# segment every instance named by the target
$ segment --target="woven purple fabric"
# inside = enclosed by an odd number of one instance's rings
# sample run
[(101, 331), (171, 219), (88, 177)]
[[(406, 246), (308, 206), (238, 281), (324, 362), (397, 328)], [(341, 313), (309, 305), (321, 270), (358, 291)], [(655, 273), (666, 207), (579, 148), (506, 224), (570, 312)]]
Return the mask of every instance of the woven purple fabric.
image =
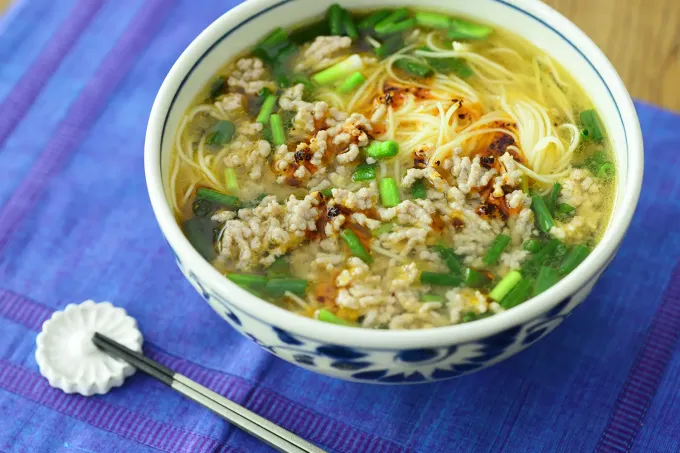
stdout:
[(145, 336), (146, 354), (333, 452), (675, 452), (680, 451), (680, 385), (674, 377), (680, 373), (680, 357), (676, 354), (680, 323), (680, 235), (667, 234), (680, 225), (680, 184), (676, 175), (680, 164), (680, 116), (638, 102), (646, 149), (646, 176), (639, 208), (619, 253), (586, 302), (552, 334), (518, 356), (482, 372), (448, 382), (408, 387), (379, 387), (336, 381), (284, 363), (233, 331), (205, 304), (181, 275), (153, 217), (146, 193), (142, 161), (144, 132), (150, 108), (161, 81), (181, 51), (209, 23), (238, 1), (178, 0), (22, 0), (0, 24), (0, 234), (0, 452), (267, 452), (272, 450), (141, 373), (105, 396), (87, 398), (54, 390), (40, 375), (34, 359), (36, 335), (43, 321), (68, 303), (89, 299), (113, 301), (137, 319)]

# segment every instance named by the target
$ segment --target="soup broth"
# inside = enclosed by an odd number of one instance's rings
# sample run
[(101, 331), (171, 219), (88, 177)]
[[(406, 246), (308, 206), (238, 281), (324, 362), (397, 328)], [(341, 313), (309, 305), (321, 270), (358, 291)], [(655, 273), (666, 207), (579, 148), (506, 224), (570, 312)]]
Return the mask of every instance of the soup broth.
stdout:
[(504, 31), (440, 13), (402, 9), (353, 13), (333, 4), (324, 19), (290, 31), (275, 29), (247, 54), (226, 63), (189, 108), (177, 131), (171, 166), (171, 203), (185, 234), (197, 250), (231, 280), (260, 297), (299, 314), (332, 323), (371, 328), (407, 329), (435, 327), (468, 322), (513, 308), (555, 284), (584, 260), (607, 228), (615, 182), (615, 165), (608, 138), (587, 95), (561, 66), (531, 44)]

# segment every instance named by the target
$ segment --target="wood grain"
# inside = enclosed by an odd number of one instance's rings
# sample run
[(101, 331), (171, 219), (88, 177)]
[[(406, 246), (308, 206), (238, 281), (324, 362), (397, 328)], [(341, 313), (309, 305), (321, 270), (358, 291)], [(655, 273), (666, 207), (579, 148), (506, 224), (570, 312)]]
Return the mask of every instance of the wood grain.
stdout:
[(4, 13), (9, 7), (9, 6), (12, 2), (12, 0), (0, 0), (0, 14), (4, 14)]
[(680, 0), (546, 0), (546, 2), (571, 20), (585, 32), (604, 52), (617, 70), (632, 96), (680, 112)]
[[(616, 68), (632, 96), (680, 112), (680, 0), (546, 0), (546, 2), (571, 20), (589, 35), (608, 57)], [(0, 0), (0, 14), (11, 4), (13, 0)]]

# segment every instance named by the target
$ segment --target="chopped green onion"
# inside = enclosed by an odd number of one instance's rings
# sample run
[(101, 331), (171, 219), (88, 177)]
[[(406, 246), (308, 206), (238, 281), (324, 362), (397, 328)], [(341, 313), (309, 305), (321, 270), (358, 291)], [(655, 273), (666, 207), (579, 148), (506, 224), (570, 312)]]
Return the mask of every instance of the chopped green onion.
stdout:
[(551, 215), (555, 215), (555, 209), (557, 205), (557, 201), (559, 197), (561, 186), (558, 182), (553, 184), (550, 194), (546, 195), (543, 199)]
[(238, 192), (239, 188), (238, 179), (236, 172), (233, 168), (227, 167), (225, 170), (225, 174), (226, 186), (229, 191), (234, 192)]
[(456, 40), (481, 40), (487, 38), (493, 31), (493, 29), (487, 26), (473, 23), (457, 19), (453, 19), (449, 28), (448, 33), (449, 38)]
[(528, 251), (531, 253), (536, 253), (541, 249), (542, 245), (541, 241), (534, 239), (528, 239), (523, 245), (524, 250)]
[(440, 73), (448, 74), (452, 72), (464, 79), (474, 75), (474, 71), (464, 59), (454, 57), (446, 58), (441, 58), (425, 57), (425, 59), (431, 68)]
[(431, 76), (433, 72), (432, 68), (427, 65), (411, 59), (404, 59), (406, 58), (395, 61), (394, 65), (398, 68), (415, 76), (425, 78)]
[(308, 96), (310, 92), (314, 89), (314, 85), (307, 77), (301, 74), (291, 74), (285, 71), (283, 67), (279, 66), (274, 69), (274, 75), (279, 86), (279, 87), (284, 88), (292, 86), (301, 83), (304, 85), (303, 97)]
[(527, 279), (520, 279), (507, 295), (499, 302), (501, 306), (505, 309), (509, 309), (514, 307), (520, 304), (525, 301), (530, 297), (531, 287), (531, 281)]
[(307, 280), (290, 278), (271, 278), (273, 279), (268, 279), (264, 288), (265, 292), (271, 296), (276, 297), (281, 297), (287, 291), (304, 298), (308, 282)]
[(462, 272), (462, 268), (458, 257), (452, 249), (448, 248), (440, 244), (434, 245), (434, 250), (438, 253), (450, 271), (460, 274)]
[(332, 188), (328, 188), (320, 191), (325, 197), (332, 197)]
[(263, 199), (267, 196), (266, 194), (262, 193), (255, 198), (251, 200), (250, 200), (243, 204), (243, 207), (248, 208), (253, 208), (259, 205)]
[(375, 140), (365, 149), (366, 154), (371, 157), (375, 159), (381, 159), (386, 158), (393, 157), (397, 155), (399, 151), (399, 144), (392, 140), (389, 140), (382, 142)]
[(282, 120), (279, 114), (271, 114), (270, 117), (270, 128), (271, 126), (273, 144), (277, 146), (283, 145), (286, 143), (286, 139), (285, 132), (283, 126)]
[(514, 270), (508, 273), (492, 290), (489, 294), (489, 297), (499, 303), (522, 279), (522, 275), (518, 271)]
[(225, 208), (234, 210), (240, 208), (240, 201), (238, 197), (233, 196), (225, 194), (206, 188), (200, 188), (197, 190), (196, 197), (198, 199), (202, 199), (207, 200), (225, 207)]
[(545, 260), (543, 262), (544, 265), (555, 267), (558, 267), (560, 263), (564, 260), (570, 249), (571, 248), (561, 242), (551, 255)]
[(464, 323), (470, 322), (485, 318), (490, 316), (494, 314), (489, 310), (485, 311), (487, 312), (481, 313), (469, 312), (464, 314), (462, 319)]
[(364, 162), (357, 166), (352, 176), (352, 181), (363, 181), (372, 180), (376, 178), (376, 164), (369, 164)]
[(267, 270), (267, 276), (271, 278), (276, 277), (289, 276), (291, 272), (290, 271), (290, 264), (287, 259), (283, 256), (278, 256), (274, 261)]
[(289, 130), (293, 125), (293, 121), (296, 115), (295, 111), (286, 110), (282, 110), (278, 113), (281, 118), (281, 121), (285, 131)]
[(596, 142), (602, 141), (604, 137), (600, 124), (597, 113), (592, 109), (588, 110), (580, 112), (580, 118), (582, 126), (583, 126), (582, 135), (584, 139), (589, 140)]
[(182, 228), (188, 240), (196, 250), (202, 256), (208, 261), (213, 260), (217, 255), (214, 247), (213, 240), (214, 237), (213, 230), (216, 224), (207, 218), (194, 217), (182, 223)]
[(459, 275), (444, 273), (440, 273), (425, 271), (423, 271), (420, 276), (420, 282), (423, 284), (427, 284), (441, 286), (459, 286), (463, 281), (461, 276)]
[(488, 284), (491, 280), (489, 276), (485, 273), (481, 272), (471, 268), (467, 268), (463, 273), (464, 282), (467, 287), (474, 288), (479, 288), (484, 286)]
[(214, 124), (207, 130), (205, 143), (208, 145), (225, 145), (233, 138), (235, 131), (235, 125), (231, 121), (225, 120), (220, 120)]
[(354, 54), (346, 59), (328, 68), (313, 75), (312, 80), (321, 85), (327, 85), (344, 78), (357, 71), (363, 70), (363, 60), (358, 54)]
[(349, 11), (345, 10), (343, 14), (343, 22), (344, 28), (346, 35), (350, 37), (351, 39), (355, 39), (359, 37), (359, 33), (358, 32), (351, 13)]
[(287, 59), (295, 54), (298, 50), (298, 46), (292, 42), (288, 42), (279, 52), (276, 58), (276, 64), (282, 64)]
[(400, 202), (400, 196), (398, 186), (396, 181), (392, 178), (384, 178), (380, 180), (379, 189), (380, 192), (382, 205), (386, 207), (392, 207), (397, 206)]
[(258, 44), (258, 47), (266, 46), (270, 46), (284, 42), (288, 40), (288, 35), (286, 31), (281, 27), (277, 27), (267, 36)]
[(258, 97), (259, 97), (263, 100), (272, 93), (270, 89), (269, 88), (265, 86), (266, 87), (262, 87), (260, 91), (258, 93)]
[(583, 166), (596, 176), (605, 179), (611, 179), (615, 174), (615, 166), (607, 157), (603, 151), (598, 151), (587, 157), (583, 162)]
[(276, 28), (256, 46), (257, 54), (267, 60), (271, 61), (276, 59), (283, 48), (284, 48), (289, 44), (287, 31), (280, 27)]
[(341, 232), (341, 236), (347, 245), (353, 255), (358, 257), (366, 263), (370, 264), (373, 260), (370, 254), (364, 247), (355, 232), (349, 229), (345, 229)]
[(390, 26), (402, 20), (407, 18), (408, 14), (408, 10), (405, 8), (401, 8), (392, 12), (386, 17), (375, 24), (374, 29), (377, 33), (381, 33)]
[(375, 30), (379, 35), (387, 35), (391, 34), (405, 31), (410, 29), (416, 26), (416, 22), (415, 18), (411, 18), (402, 21), (389, 24), (384, 26), (376, 25)]
[(426, 197), (426, 189), (425, 180), (423, 179), (417, 179), (413, 184), (411, 189), (411, 193), (413, 197), (413, 198), (420, 199), (425, 199)]
[(328, 36), (330, 33), (329, 21), (317, 21), (305, 26), (303, 26), (292, 31), (289, 36), (290, 41), (292, 41), (300, 45), (313, 41), (317, 36)]
[(396, 52), (404, 47), (404, 42), (402, 36), (399, 34), (395, 34), (385, 39), (380, 47), (374, 50), (377, 56), (382, 59)]
[(584, 159), (583, 165), (592, 173), (595, 174), (597, 173), (601, 165), (609, 161), (606, 155), (603, 151), (599, 151), (593, 153)]
[(511, 241), (511, 237), (507, 235), (503, 234), (499, 234), (494, 240), (486, 254), (484, 258), (484, 263), (488, 265), (492, 265), (496, 263), (504, 250)]
[(218, 97), (222, 92), (225, 86), (226, 82), (224, 77), (220, 76), (212, 83), (209, 91), (209, 95), (210, 99), (214, 99)]
[(442, 302), (444, 301), (444, 297), (440, 295), (434, 294), (423, 294), (421, 298), (422, 303), (423, 302)]
[(200, 217), (206, 217), (211, 214), (212, 214), (213, 210), (213, 206), (211, 202), (207, 200), (201, 199), (196, 199), (192, 204), (192, 211), (195, 216)]
[(347, 326), (355, 326), (355, 324), (349, 322), (341, 318), (329, 311), (325, 309), (319, 309), (316, 314), (318, 320), (329, 323)]
[(366, 80), (365, 76), (361, 72), (357, 71), (349, 76), (339, 87), (338, 90), (341, 93), (345, 94), (350, 92), (362, 85)]
[(259, 113), (256, 119), (256, 122), (266, 124), (269, 122), (269, 118), (272, 113), (277, 101), (277, 96), (270, 94), (265, 99), (262, 105)]
[(559, 271), (561, 275), (565, 275), (571, 272), (587, 257), (590, 252), (590, 250), (587, 246), (583, 245), (575, 245), (570, 251), (560, 266)]
[(332, 4), (328, 10), (328, 19), (330, 31), (331, 35), (341, 36), (343, 33), (342, 22), (343, 24), (343, 9), (340, 5), (336, 4)]
[(546, 243), (525, 262), (522, 267), (522, 273), (525, 275), (534, 274), (538, 272), (540, 266), (552, 259), (552, 257), (556, 255), (558, 251), (563, 244), (557, 239), (551, 239)]
[(555, 209), (558, 204), (558, 200), (561, 190), (561, 184), (557, 182), (555, 182), (551, 190), (550, 197), (551, 203), (553, 210)]
[(372, 231), (372, 235), (375, 237), (379, 237), (381, 235), (385, 233), (388, 233), (392, 231), (394, 227), (394, 223), (384, 223)]
[(358, 27), (360, 29), (372, 29), (378, 23), (389, 16), (392, 13), (388, 10), (380, 10), (372, 13), (365, 17), (359, 22)]
[(614, 177), (615, 173), (615, 169), (614, 165), (610, 162), (604, 162), (599, 168), (597, 172), (596, 176), (602, 179), (610, 179)]
[(524, 175), (521, 179), (521, 189), (525, 194), (529, 194), (530, 191), (529, 186), (529, 179), (528, 175)]
[(534, 286), (534, 290), (533, 295), (536, 296), (540, 294), (551, 287), (559, 281), (560, 277), (558, 272), (555, 268), (547, 266), (542, 266), (536, 279)]
[(559, 203), (556, 208), (556, 212), (559, 214), (567, 215), (572, 213), (576, 208), (566, 203)]
[(302, 84), (304, 85), (303, 98), (304, 99), (308, 98), (312, 93), (315, 87), (311, 80), (307, 76), (303, 74), (295, 74), (292, 76), (291, 83), (293, 85)]
[(264, 288), (267, 283), (267, 277), (260, 275), (252, 274), (248, 274), (230, 273), (226, 275), (228, 279), (240, 286), (248, 288)]
[(292, 85), (289, 77), (288, 74), (279, 69), (275, 69), (274, 72), (275, 79), (277, 83), (277, 85), (281, 88), (286, 88)]
[(447, 16), (443, 15), (439, 13), (427, 12), (416, 12), (415, 17), (417, 24), (423, 26), (432, 28), (449, 29), (451, 22), (451, 18)]
[(548, 233), (555, 224), (553, 219), (542, 197), (536, 195), (532, 197), (532, 202), (531, 206), (536, 218), (536, 222), (540, 230), (546, 233)]

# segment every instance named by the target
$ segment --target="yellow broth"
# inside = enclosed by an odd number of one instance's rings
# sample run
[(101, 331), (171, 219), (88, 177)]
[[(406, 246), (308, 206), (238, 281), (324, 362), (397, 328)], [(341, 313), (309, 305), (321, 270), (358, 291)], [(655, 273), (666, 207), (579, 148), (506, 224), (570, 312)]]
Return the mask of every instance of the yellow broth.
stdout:
[[(372, 328), (427, 328), (467, 322), (508, 309), (543, 290), (545, 276), (555, 271), (551, 284), (563, 277), (571, 254), (593, 248), (607, 226), (615, 184), (613, 154), (604, 129), (602, 141), (581, 135), (596, 117), (590, 99), (564, 68), (529, 43), (498, 28), (482, 40), (451, 40), (450, 30), (416, 26), (386, 37), (363, 29), (357, 39), (330, 37), (324, 20), (292, 31), (283, 44), (298, 40), (284, 61), (252, 60), (265, 55), (260, 47), (226, 64), (197, 97), (178, 130), (172, 164), (172, 203), (179, 223), (187, 230), (187, 221), (201, 225), (203, 241), (214, 241), (207, 256), (220, 271), (237, 280), (241, 274), (258, 282), (238, 282), (261, 297), (304, 316)], [(256, 122), (266, 96), (261, 87), (278, 97), (273, 111), (284, 123), (286, 146), (277, 146), (271, 121)], [(318, 83), (318, 73), (348, 60), (361, 65), (332, 83)], [(498, 285), (512, 271), (521, 273), (523, 294), (494, 297)], [(200, 200), (201, 187), (239, 198), (242, 210)], [(396, 156), (367, 161), (370, 143), (392, 141), (399, 145)], [(391, 178), (395, 180), (399, 205), (386, 207), (381, 181)], [(349, 229), (371, 257), (363, 264), (342, 234)], [(375, 166), (375, 180), (357, 181), (351, 176), (366, 162)], [(541, 218), (535, 211), (544, 199), (555, 229), (541, 231)], [(393, 53), (379, 57), (379, 47), (399, 35), (404, 43)], [(510, 238), (496, 260), (487, 258), (501, 234)], [(340, 87), (357, 71), (366, 80), (344, 93)], [(271, 289), (283, 279), (299, 280), (293, 292)], [(560, 243), (545, 259), (534, 249), (551, 243)], [(413, 195), (418, 183), (426, 189), (424, 200)], [(230, 130), (215, 127), (233, 124), (233, 136), (221, 143)], [(355, 24), (361, 23), (369, 13), (354, 13)], [(458, 271), (445, 259), (452, 253), (458, 262)], [(276, 196), (276, 204), (267, 198), (257, 207), (260, 195)], [(310, 218), (301, 221), (293, 214), (303, 210)], [(417, 12), (409, 11), (403, 20), (419, 19)], [(550, 198), (556, 184), (561, 185), (557, 199)], [(299, 279), (308, 281), (301, 290)]]

